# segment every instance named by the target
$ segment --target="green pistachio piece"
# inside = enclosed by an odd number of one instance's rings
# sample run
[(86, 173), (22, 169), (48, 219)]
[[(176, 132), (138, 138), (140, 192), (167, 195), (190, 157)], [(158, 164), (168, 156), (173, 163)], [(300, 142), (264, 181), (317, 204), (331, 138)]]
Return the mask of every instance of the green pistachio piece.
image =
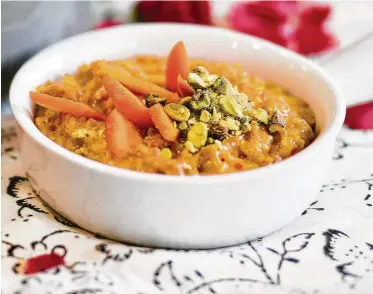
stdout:
[(209, 122), (211, 119), (212, 115), (206, 110), (202, 110), (201, 113), (200, 117), (200, 121), (205, 122)]
[(211, 100), (209, 96), (210, 95), (203, 95), (200, 100), (196, 101), (194, 101), (190, 102), (190, 107), (194, 110), (199, 111), (203, 109), (208, 108), (210, 106)]
[(204, 79), (209, 75), (209, 73), (205, 68), (201, 66), (198, 66), (192, 70), (192, 73), (194, 73), (198, 75)]
[(248, 124), (252, 119), (250, 116), (243, 116), (245, 117), (241, 117), (239, 120), (239, 121), (241, 124), (242, 125)]
[(213, 121), (217, 121), (220, 120), (221, 116), (222, 115), (218, 112), (216, 107), (213, 107), (212, 110), (212, 119)]
[(188, 124), (184, 121), (183, 121), (179, 123), (178, 128), (179, 130), (183, 130), (182, 131), (187, 129), (188, 128)]
[(280, 111), (276, 110), (275, 110), (271, 118), (271, 119), (270, 123), (272, 124), (276, 124), (281, 126), (284, 127), (286, 126), (286, 122), (283, 116)]
[(188, 141), (187, 140), (184, 144), (184, 145), (190, 153), (195, 153), (198, 151), (197, 147), (196, 149), (192, 142)]
[(259, 109), (251, 109), (247, 110), (247, 112), (250, 116), (254, 118), (258, 121), (265, 124), (268, 124), (269, 120), (268, 116), (267, 111), (261, 108), (257, 108)]
[(183, 104), (188, 104), (191, 100), (192, 102), (192, 97), (190, 96), (186, 96), (188, 97), (185, 97), (180, 100), (180, 104), (185, 105)]
[(194, 125), (193, 125), (189, 131), (187, 136), (189, 141), (197, 148), (201, 148), (202, 147), (206, 144), (208, 135), (208, 128), (206, 124), (201, 122), (198, 122)]
[(188, 120), (188, 124), (191, 125), (193, 125), (197, 123), (197, 122), (196, 118), (192, 117), (194, 118), (191, 118)]
[(171, 159), (172, 157), (172, 153), (170, 149), (168, 148), (163, 148), (160, 153), (160, 156), (165, 159)]
[(227, 137), (228, 137), (229, 133), (227, 132), (229, 131), (227, 126), (221, 125), (220, 122), (214, 121), (209, 123), (209, 134), (212, 138), (221, 140)]
[(165, 97), (161, 97), (158, 95), (149, 93), (145, 98), (146, 105), (147, 107), (151, 107), (151, 106), (156, 104), (159, 103), (163, 105), (166, 103), (167, 99)]
[(210, 145), (211, 144), (214, 143), (214, 139), (210, 137), (209, 137), (207, 141)]
[(242, 107), (243, 109), (250, 108), (251, 105), (249, 104), (249, 100), (246, 94), (242, 93), (238, 93), (238, 94), (234, 96), (238, 102)]
[(228, 79), (220, 76), (221, 77), (216, 78), (212, 86), (213, 91), (218, 94), (227, 95), (231, 95), (233, 90), (231, 85)]
[(219, 122), (221, 126), (225, 126), (226, 127), (230, 130), (237, 131), (235, 130), (239, 130), (238, 122), (232, 118), (231, 117), (227, 117), (226, 119)]
[(176, 103), (170, 103), (166, 105), (165, 104), (164, 109), (168, 116), (177, 121), (186, 121), (189, 119), (190, 115), (190, 110), (186, 107), (180, 104)]
[(245, 133), (251, 131), (251, 125), (249, 124), (244, 124), (246, 125), (242, 125), (241, 128), (242, 133)]
[(225, 114), (230, 115), (236, 117), (241, 117), (243, 116), (242, 109), (241, 105), (231, 96), (221, 96), (219, 100), (219, 105), (220, 105), (222, 110)]
[(198, 89), (202, 89), (206, 88), (206, 84), (203, 78), (197, 74), (193, 72), (191, 72), (188, 77), (188, 83), (193, 87), (191, 88)]
[(217, 75), (208, 75), (206, 79), (209, 84), (212, 85), (213, 85), (213, 84), (216, 80), (218, 77)]

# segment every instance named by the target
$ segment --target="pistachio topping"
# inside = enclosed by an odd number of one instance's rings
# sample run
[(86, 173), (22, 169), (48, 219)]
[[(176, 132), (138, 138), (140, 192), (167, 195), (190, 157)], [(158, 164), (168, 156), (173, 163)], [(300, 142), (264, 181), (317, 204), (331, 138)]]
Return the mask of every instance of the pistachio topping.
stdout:
[(188, 123), (189, 125), (193, 125), (197, 123), (196, 117), (195, 119), (194, 117), (190, 119), (189, 118)]
[(232, 87), (228, 79), (220, 76), (221, 77), (216, 78), (212, 86), (212, 90), (213, 89), (215, 93), (225, 95), (231, 95), (232, 93)]
[(188, 129), (188, 124), (184, 121), (183, 121), (179, 123), (178, 128), (178, 129), (183, 131)]
[(227, 127), (230, 130), (236, 131), (239, 130), (239, 122), (234, 119), (230, 117), (228, 117), (224, 120), (220, 121), (220, 124)]
[(189, 119), (190, 115), (190, 110), (186, 107), (183, 105), (176, 103), (170, 103), (164, 106), (164, 108), (165, 112), (173, 119), (176, 121), (186, 121)]
[(283, 116), (280, 111), (276, 110), (275, 110), (271, 118), (271, 119), (270, 123), (272, 124), (276, 124), (281, 126), (284, 127), (286, 126), (286, 122)]
[(221, 118), (221, 114), (218, 112), (216, 107), (213, 107), (212, 110), (212, 119), (213, 121), (217, 121)]
[(196, 153), (198, 150), (198, 149), (194, 147), (193, 143), (189, 142), (191, 141), (186, 141), (184, 144), (184, 145), (187, 149), (188, 151), (192, 153)]
[(199, 98), (194, 101), (190, 102), (190, 105), (192, 109), (197, 111), (200, 110), (207, 108), (210, 106), (211, 100), (208, 94), (204, 94), (200, 96), (199, 97)]
[(205, 122), (209, 122), (211, 119), (212, 115), (206, 110), (202, 110), (201, 113), (200, 117), (200, 121)]
[(209, 75), (206, 79), (209, 84), (211, 85), (215, 82), (218, 77), (217, 75)]
[(202, 66), (198, 66), (192, 70), (192, 73), (194, 73), (198, 75), (204, 79), (205, 79), (209, 76), (209, 72), (203, 67)]
[(220, 122), (214, 122), (216, 121), (209, 123), (209, 133), (212, 138), (215, 138), (221, 140), (228, 136), (229, 135), (228, 131), (228, 127), (220, 124)]
[(208, 128), (206, 124), (201, 122), (198, 122), (194, 125), (193, 125), (189, 131), (187, 136), (188, 140), (192, 143), (194, 147), (199, 148), (203, 147), (206, 144), (208, 135)]
[(167, 98), (158, 96), (158, 95), (149, 93), (145, 98), (146, 106), (149, 107), (150, 107), (158, 103), (162, 104), (163, 106), (166, 102)]
[(191, 96), (187, 96), (187, 97), (182, 98), (179, 103), (184, 105), (190, 103), (188, 102), (192, 101), (192, 97)]
[(221, 96), (219, 100), (219, 104), (225, 114), (230, 115), (235, 117), (239, 117), (243, 116), (242, 109), (242, 108), (238, 102), (231, 96)]
[(207, 86), (203, 78), (196, 73), (195, 72), (191, 72), (188, 77), (188, 83), (195, 89), (203, 89)]
[(260, 108), (256, 108), (258, 109), (251, 109), (247, 110), (247, 114), (252, 117), (258, 121), (267, 125), (269, 121), (268, 114), (265, 109)]
[(234, 95), (235, 100), (236, 99), (243, 109), (251, 108), (251, 103), (250, 105), (249, 100), (246, 94), (242, 93), (237, 93), (239, 94)]
[(277, 110), (275, 110), (271, 118), (269, 127), (268, 129), (270, 133), (274, 133), (279, 131), (286, 127), (286, 122), (284, 118), (281, 113)]
[(172, 157), (172, 153), (170, 149), (168, 148), (163, 148), (160, 153), (160, 156), (165, 159), (171, 159)]
[(232, 136), (239, 136), (252, 130), (252, 125), (259, 124), (267, 124), (269, 132), (275, 131), (278, 125), (283, 127), (284, 121), (280, 112), (274, 112), (270, 118), (267, 111), (261, 108), (254, 109), (247, 95), (238, 91), (237, 86), (233, 86), (226, 77), (211, 75), (203, 66), (198, 66), (192, 70), (188, 78), (188, 82), (194, 90), (194, 95), (185, 97), (177, 103), (171, 103), (164, 106), (164, 110), (173, 120), (175, 125), (181, 132), (181, 142), (184, 142), (183, 146), (192, 153), (196, 152), (207, 144), (222, 144), (221, 141)]

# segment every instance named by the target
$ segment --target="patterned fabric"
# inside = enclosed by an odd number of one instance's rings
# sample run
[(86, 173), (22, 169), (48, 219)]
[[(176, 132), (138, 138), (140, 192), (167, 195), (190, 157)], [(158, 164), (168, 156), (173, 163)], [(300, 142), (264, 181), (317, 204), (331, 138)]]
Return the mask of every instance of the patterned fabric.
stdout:
[[(14, 147), (16, 139), (13, 121), (3, 124), (2, 140), (2, 293), (75, 294), (92, 293), (115, 294), (186, 293), (190, 294), (237, 293), (313, 293), (372, 293), (373, 281), (373, 133), (343, 129), (337, 141), (333, 163), (320, 190), (319, 198), (290, 225), (270, 235), (248, 243), (232, 247), (209, 250), (169, 250), (138, 247), (111, 241), (84, 231), (51, 210), (35, 193), (30, 186), (19, 163), (18, 154)], [(35, 273), (35, 259), (37, 267), (46, 264), (47, 270)], [(26, 264), (30, 274), (24, 274)]]

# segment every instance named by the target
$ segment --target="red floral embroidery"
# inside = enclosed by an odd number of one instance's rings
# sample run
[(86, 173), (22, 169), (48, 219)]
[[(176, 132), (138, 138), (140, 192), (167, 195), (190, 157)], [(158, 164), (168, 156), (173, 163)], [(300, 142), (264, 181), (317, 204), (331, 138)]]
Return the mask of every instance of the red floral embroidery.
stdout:
[(24, 274), (33, 274), (53, 268), (61, 265), (65, 265), (64, 258), (64, 257), (52, 252), (53, 253), (47, 254), (43, 254), (36, 256), (33, 257), (26, 260), (24, 266)]
[(212, 17), (211, 7), (209, 1), (139, 1), (136, 7), (136, 14), (139, 21), (144, 22), (166, 22), (189, 23), (209, 25), (213, 24)]

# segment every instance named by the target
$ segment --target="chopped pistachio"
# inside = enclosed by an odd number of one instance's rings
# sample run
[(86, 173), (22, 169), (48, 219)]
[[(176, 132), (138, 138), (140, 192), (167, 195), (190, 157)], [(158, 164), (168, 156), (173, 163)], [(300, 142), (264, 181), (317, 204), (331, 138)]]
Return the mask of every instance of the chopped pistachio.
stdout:
[(221, 139), (223, 139), (229, 135), (228, 132), (228, 128), (225, 126), (220, 125), (220, 123), (216, 121), (214, 121), (209, 123), (209, 133), (212, 138)]
[(194, 73), (198, 75), (204, 79), (209, 75), (209, 73), (205, 68), (201, 66), (198, 66), (192, 70), (192, 73)]
[(159, 103), (163, 105), (166, 103), (167, 99), (165, 97), (161, 97), (158, 95), (149, 93), (145, 98), (146, 104), (147, 107), (151, 107), (151, 106), (156, 104)]
[(213, 107), (212, 110), (212, 119), (213, 121), (217, 121), (220, 120), (221, 116), (221, 114), (217, 111), (216, 107)]
[(190, 118), (188, 121), (188, 124), (191, 125), (193, 125), (197, 123), (197, 120), (193, 117), (194, 118)]
[(192, 153), (195, 153), (199, 150), (198, 149), (194, 147), (193, 143), (189, 142), (191, 141), (186, 141), (184, 144), (184, 145), (188, 150), (188, 151)]
[(226, 127), (230, 130), (237, 131), (235, 130), (239, 130), (238, 122), (232, 118), (231, 117), (227, 117), (226, 119), (219, 122), (221, 126), (225, 126)]
[(188, 141), (190, 141), (196, 148), (200, 148), (204, 146), (206, 143), (208, 135), (208, 128), (206, 124), (201, 122), (197, 122), (196, 124), (192, 126), (190, 130), (188, 132)]
[(206, 88), (206, 84), (203, 78), (197, 74), (193, 72), (191, 72), (188, 77), (188, 83), (195, 89), (202, 89)]
[(199, 100), (190, 102), (190, 105), (193, 110), (197, 110), (198, 111), (209, 107), (211, 102), (209, 95), (205, 94), (201, 96)]
[(212, 86), (212, 90), (213, 89), (215, 93), (225, 95), (231, 95), (233, 90), (231, 85), (228, 79), (220, 76), (221, 77), (216, 78)]
[(277, 124), (283, 127), (287, 126), (286, 125), (286, 122), (283, 116), (280, 111), (276, 110), (275, 110), (271, 118), (271, 124)]
[(209, 75), (207, 78), (207, 82), (211, 84), (213, 84), (218, 77), (217, 75)]
[(177, 121), (186, 121), (189, 119), (190, 115), (190, 110), (186, 107), (180, 104), (176, 103), (170, 103), (166, 105), (165, 104), (164, 109), (168, 116)]
[(258, 109), (251, 109), (247, 110), (248, 115), (249, 115), (256, 119), (256, 120), (265, 124), (268, 124), (269, 120), (268, 116), (267, 111), (261, 108), (256, 108)]
[(242, 93), (239, 93), (235, 95), (235, 97), (238, 102), (242, 107), (243, 109), (250, 108), (251, 105), (249, 104), (249, 100), (246, 94)]
[(171, 159), (172, 157), (172, 153), (170, 149), (168, 148), (163, 148), (160, 153), (160, 156), (165, 159)]
[(210, 144), (214, 143), (214, 139), (210, 137), (209, 136), (207, 142)]
[(212, 116), (211, 115), (207, 110), (202, 110), (201, 113), (200, 117), (200, 121), (204, 122), (208, 122), (210, 121)]
[(186, 96), (188, 97), (185, 97), (180, 100), (180, 104), (184, 104), (182, 105), (187, 104), (192, 100), (192, 97), (190, 96)]
[(225, 114), (230, 115), (236, 117), (241, 117), (243, 116), (242, 109), (241, 105), (231, 96), (221, 96), (219, 100), (219, 104)]
[(245, 116), (239, 119), (239, 120), (242, 125), (248, 124), (252, 119), (250, 116)]
[(223, 150), (223, 146), (221, 141), (219, 140), (214, 140), (214, 142), (220, 150)]
[(251, 131), (251, 125), (249, 124), (245, 124), (241, 126), (241, 130), (243, 134), (244, 133)]
[(188, 124), (184, 121), (183, 121), (179, 123), (178, 128), (180, 130), (186, 130), (188, 128)]

